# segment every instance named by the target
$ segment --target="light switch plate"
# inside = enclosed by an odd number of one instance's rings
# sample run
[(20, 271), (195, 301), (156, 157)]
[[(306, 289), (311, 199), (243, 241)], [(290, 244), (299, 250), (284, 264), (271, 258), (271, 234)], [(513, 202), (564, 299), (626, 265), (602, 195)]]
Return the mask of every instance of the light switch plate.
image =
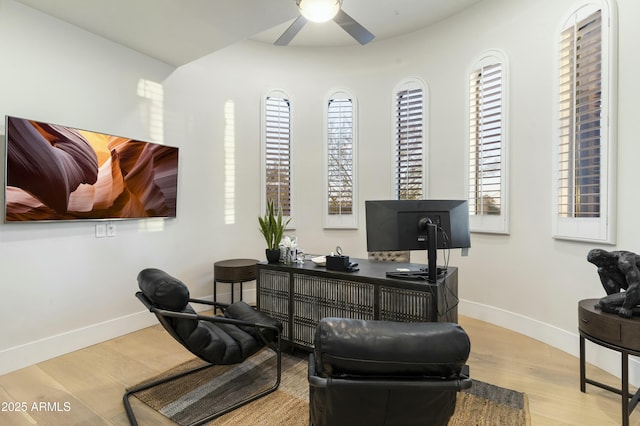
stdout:
[(108, 237), (112, 237), (116, 236), (116, 227), (114, 223), (109, 222), (106, 226), (106, 234)]
[(95, 225), (95, 234), (96, 238), (102, 238), (106, 236), (106, 224), (102, 223), (99, 223)]

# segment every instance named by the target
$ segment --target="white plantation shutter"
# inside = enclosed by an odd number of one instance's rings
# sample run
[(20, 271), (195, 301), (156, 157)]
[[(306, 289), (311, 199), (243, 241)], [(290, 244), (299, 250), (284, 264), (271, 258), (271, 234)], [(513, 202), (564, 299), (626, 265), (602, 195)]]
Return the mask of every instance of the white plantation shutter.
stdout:
[(602, 130), (601, 77), (602, 60), (601, 53), (601, 13), (599, 10), (563, 31), (561, 39), (560, 102), (559, 152), (558, 163), (559, 174), (557, 183), (558, 187), (558, 214), (562, 217), (600, 217), (600, 143)]
[(566, 21), (560, 34), (558, 73), (558, 125), (556, 142), (554, 148), (554, 237), (610, 243), (615, 242), (615, 132), (613, 132), (615, 117), (612, 113), (611, 105), (615, 105), (615, 54), (615, 13), (610, 15), (610, 4), (606, 1), (589, 1), (576, 9)]
[(508, 233), (507, 175), (507, 158), (506, 153), (507, 143), (506, 120), (507, 107), (506, 102), (506, 59), (502, 52), (493, 50), (487, 52), (473, 63), (469, 77), (469, 152), (468, 175), (470, 227), (475, 232)]
[(406, 84), (395, 93), (395, 114), (396, 118), (395, 143), (395, 166), (394, 183), (396, 199), (424, 199), (425, 170), (424, 143), (424, 119), (425, 91), (421, 84), (414, 82)]
[(331, 94), (327, 99), (326, 106), (325, 182), (325, 212), (324, 216), (325, 228), (357, 228), (356, 177), (356, 149), (355, 102), (354, 97), (344, 91), (339, 91)]
[(470, 104), (470, 158), (469, 207), (471, 215), (500, 214), (501, 208), (501, 196), (502, 128), (502, 64), (496, 63), (481, 68), (473, 72), (470, 78), (471, 93)]
[(266, 201), (273, 201), (276, 209), (281, 208), (284, 216), (291, 216), (291, 152), (290, 129), (290, 103), (287, 98), (268, 96), (265, 103), (264, 118), (264, 171)]
[(332, 215), (353, 214), (353, 167), (354, 163), (353, 154), (353, 103), (351, 99), (331, 99), (328, 104), (327, 130), (328, 134), (327, 142), (328, 166), (327, 174), (328, 178), (328, 209), (327, 214)]

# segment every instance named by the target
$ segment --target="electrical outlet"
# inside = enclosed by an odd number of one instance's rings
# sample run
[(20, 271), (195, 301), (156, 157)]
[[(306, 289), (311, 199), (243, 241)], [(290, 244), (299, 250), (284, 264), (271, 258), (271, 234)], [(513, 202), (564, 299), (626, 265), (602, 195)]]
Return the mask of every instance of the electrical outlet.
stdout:
[(106, 234), (108, 237), (112, 237), (116, 236), (116, 227), (114, 223), (109, 222), (106, 226)]
[(102, 223), (98, 223), (100, 224), (96, 224), (95, 229), (95, 234), (96, 238), (102, 238), (106, 236), (106, 224)]

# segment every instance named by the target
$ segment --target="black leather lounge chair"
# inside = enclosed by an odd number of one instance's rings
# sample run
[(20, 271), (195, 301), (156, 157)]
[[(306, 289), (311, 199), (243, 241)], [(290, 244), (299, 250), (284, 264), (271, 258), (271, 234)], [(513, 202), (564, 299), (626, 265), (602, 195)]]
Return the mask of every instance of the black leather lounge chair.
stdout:
[(314, 338), (315, 348), (309, 359), (308, 371), (311, 426), (380, 426), (384, 425), (403, 426), (416, 425), (445, 426), (455, 411), (457, 392), (473, 385), (465, 367), (470, 350), (470, 342), (466, 333), (459, 325), (452, 323), (407, 323), (336, 318), (324, 318), (318, 324)]
[[(282, 326), (280, 322), (254, 309), (242, 301), (231, 304), (218, 303), (195, 299), (191, 299), (187, 287), (179, 280), (158, 269), (149, 268), (141, 271), (137, 277), (140, 290), (135, 296), (156, 316), (167, 332), (192, 353), (208, 363), (201, 367), (127, 390), (123, 398), (124, 405), (129, 421), (133, 426), (137, 423), (129, 398), (132, 394), (190, 374), (215, 365), (239, 364), (266, 346), (271, 347), (276, 353), (277, 371), (274, 384), (269, 388), (240, 401), (221, 411), (206, 416), (192, 424), (200, 425), (220, 416), (276, 390), (280, 384), (281, 372), (281, 350), (280, 346)], [(210, 305), (222, 310), (223, 315), (209, 316), (197, 314), (188, 302)]]

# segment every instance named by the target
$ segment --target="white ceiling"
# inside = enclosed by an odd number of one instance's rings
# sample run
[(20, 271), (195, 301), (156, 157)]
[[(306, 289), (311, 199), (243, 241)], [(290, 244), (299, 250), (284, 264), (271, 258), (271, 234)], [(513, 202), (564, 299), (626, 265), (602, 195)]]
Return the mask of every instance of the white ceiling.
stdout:
[[(295, 0), (15, 0), (21, 3), (174, 66), (180, 66), (241, 40), (250, 39), (272, 44), (298, 15)], [(343, 10), (374, 34), (376, 38), (373, 42), (415, 31), (457, 13), (482, 0), (343, 0)], [(307, 23), (289, 46), (321, 47), (358, 44), (336, 24), (331, 21), (324, 24)]]

